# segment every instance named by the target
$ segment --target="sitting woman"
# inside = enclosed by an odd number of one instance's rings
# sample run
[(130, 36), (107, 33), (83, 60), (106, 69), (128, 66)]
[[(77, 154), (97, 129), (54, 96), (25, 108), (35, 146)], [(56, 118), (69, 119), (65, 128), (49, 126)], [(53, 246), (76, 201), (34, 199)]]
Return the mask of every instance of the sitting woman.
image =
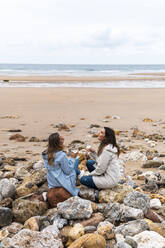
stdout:
[(48, 149), (42, 153), (42, 154), (44, 161), (44, 165), (47, 171), (47, 180), (49, 189), (48, 194), (44, 196), (46, 201), (46, 197), (51, 206), (55, 207), (58, 202), (63, 201), (67, 199), (72, 196), (77, 196), (79, 191), (79, 190), (76, 186), (76, 176), (77, 176), (76, 172), (77, 168), (75, 168), (75, 158), (77, 154), (73, 153), (71, 153), (71, 157), (69, 160), (65, 152), (63, 151), (64, 147), (64, 138), (57, 133), (54, 133), (49, 136), (48, 143)]
[[(107, 127), (104, 127), (101, 131), (98, 137), (100, 144), (98, 148), (98, 152), (97, 153), (98, 157), (96, 161), (92, 160), (88, 160), (86, 164), (87, 167), (89, 172), (90, 172), (88, 176), (82, 176), (80, 179), (80, 183), (86, 186), (96, 189), (102, 189), (111, 188), (117, 185), (120, 179), (120, 170), (119, 159), (118, 159), (120, 152), (119, 148), (116, 142), (116, 139), (114, 130)], [(82, 170), (81, 172), (80, 176), (82, 174)]]

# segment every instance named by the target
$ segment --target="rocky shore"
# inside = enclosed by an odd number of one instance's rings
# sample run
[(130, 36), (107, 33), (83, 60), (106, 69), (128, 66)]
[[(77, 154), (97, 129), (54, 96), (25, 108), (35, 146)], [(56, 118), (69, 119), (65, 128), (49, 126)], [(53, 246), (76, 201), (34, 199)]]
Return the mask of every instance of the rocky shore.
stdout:
[[(16, 151), (14, 156), (9, 156), (4, 152), (0, 152), (0, 248), (60, 248), (64, 247), (75, 248), (139, 248), (154, 247), (161, 248), (165, 247), (165, 152), (164, 148), (165, 141), (165, 137), (162, 132), (148, 133), (136, 127), (126, 131), (115, 130), (121, 151), (120, 159), (121, 163), (121, 179), (119, 184), (113, 189), (100, 190), (97, 200), (95, 196), (95, 190), (81, 186), (77, 179), (77, 184), (80, 189), (80, 196), (72, 197), (65, 201), (57, 204), (57, 208), (50, 208), (47, 202), (37, 200), (34, 196), (48, 190), (46, 179), (46, 173), (40, 155), (36, 158), (32, 156), (31, 159), (27, 156), (19, 157)], [(36, 145), (40, 151), (45, 148), (47, 140), (39, 137), (24, 137), (22, 130), (20, 128), (6, 130), (9, 135), (9, 144), (13, 145), (28, 144)], [(67, 145), (66, 150), (67, 153), (74, 149), (78, 150), (81, 161), (79, 168), (85, 169), (85, 160), (91, 158), (93, 154), (88, 152), (86, 146), (89, 144), (83, 140), (73, 140)], [(87, 135), (90, 135), (92, 144), (97, 146), (97, 138), (100, 125), (94, 123), (87, 127)], [(54, 126), (54, 130), (61, 132), (65, 135), (71, 132), (75, 125), (61, 123)], [(161, 126), (163, 131), (163, 122), (155, 123), (149, 117), (141, 120), (148, 125), (154, 125)], [(105, 121), (111, 119), (120, 119), (120, 116), (105, 116)], [(10, 118), (8, 115), (3, 118)], [(134, 164), (138, 164), (137, 168)]]

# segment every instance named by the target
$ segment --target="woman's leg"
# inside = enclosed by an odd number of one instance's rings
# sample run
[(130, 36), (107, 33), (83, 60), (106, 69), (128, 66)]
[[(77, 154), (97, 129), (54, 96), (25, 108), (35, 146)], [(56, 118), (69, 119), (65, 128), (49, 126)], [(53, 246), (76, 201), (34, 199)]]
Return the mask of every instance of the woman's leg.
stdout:
[(80, 174), (80, 170), (78, 169), (79, 163), (79, 158), (77, 158), (75, 159), (74, 168), (76, 172), (76, 175), (79, 175)]
[(91, 188), (98, 189), (95, 184), (93, 180), (92, 176), (83, 176), (82, 178), (81, 176), (80, 183)]
[(86, 165), (88, 169), (89, 172), (91, 172), (96, 169), (95, 168), (93, 165), (97, 162), (94, 160), (87, 160)]

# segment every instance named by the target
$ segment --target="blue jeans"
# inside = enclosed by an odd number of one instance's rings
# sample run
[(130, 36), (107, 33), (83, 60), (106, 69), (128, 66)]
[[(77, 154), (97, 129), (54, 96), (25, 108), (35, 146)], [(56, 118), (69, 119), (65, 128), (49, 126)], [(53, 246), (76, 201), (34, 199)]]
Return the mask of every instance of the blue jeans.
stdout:
[(76, 175), (79, 175), (80, 174), (80, 170), (78, 169), (79, 163), (79, 158), (76, 158), (75, 160), (74, 167), (75, 172), (76, 170)]
[[(86, 186), (91, 188), (98, 189), (95, 184), (93, 180), (93, 177), (91, 176), (83, 176), (82, 178), (81, 176), (80, 183)], [(95, 161), (93, 160), (87, 160), (86, 165), (88, 169), (89, 172), (91, 172), (96, 169), (95, 168), (93, 165), (95, 164)]]

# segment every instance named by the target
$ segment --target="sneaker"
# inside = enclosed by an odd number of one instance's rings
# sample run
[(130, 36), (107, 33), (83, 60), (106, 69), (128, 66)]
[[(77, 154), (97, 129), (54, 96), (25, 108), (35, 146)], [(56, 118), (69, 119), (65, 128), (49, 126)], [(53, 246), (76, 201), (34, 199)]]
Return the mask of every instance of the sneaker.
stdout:
[(79, 175), (78, 176), (79, 181), (81, 178), (82, 177), (85, 175), (85, 171), (83, 170), (81, 170)]

